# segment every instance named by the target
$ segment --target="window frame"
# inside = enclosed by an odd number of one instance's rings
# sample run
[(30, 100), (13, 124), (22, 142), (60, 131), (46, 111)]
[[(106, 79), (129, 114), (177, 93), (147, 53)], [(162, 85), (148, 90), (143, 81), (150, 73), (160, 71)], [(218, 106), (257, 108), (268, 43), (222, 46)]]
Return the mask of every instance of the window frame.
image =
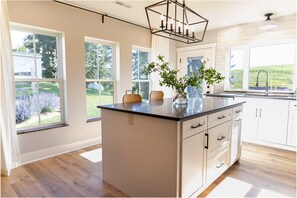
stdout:
[[(99, 82), (97, 83), (106, 82), (112, 82), (113, 84), (114, 89), (113, 92), (113, 103), (115, 102), (116, 96), (116, 75), (117, 59), (116, 54), (117, 56), (117, 43), (112, 41), (105, 40), (91, 37), (85, 37), (84, 40), (84, 46), (86, 42), (93, 43), (99, 45), (104, 45), (111, 46), (112, 48), (112, 79), (87, 79), (85, 75), (85, 83), (90, 82)], [(95, 117), (88, 117), (87, 112), (87, 108), (86, 111), (87, 123), (101, 120), (101, 116)], [(86, 104), (86, 109), (87, 107), (87, 102)], [(86, 68), (85, 64), (84, 67), (85, 68)], [(98, 103), (99, 105), (99, 100)]]
[[(54, 128), (68, 126), (66, 123), (66, 117), (65, 106), (66, 106), (65, 102), (64, 71), (63, 47), (62, 41), (63, 37), (63, 33), (56, 31), (37, 27), (33, 27), (14, 23), (10, 23), (10, 31), (17, 31), (31, 33), (35, 38), (35, 34), (40, 34), (48, 36), (55, 37), (57, 44), (57, 56), (58, 74), (57, 78), (37, 78), (37, 76), (28, 78), (29, 77), (14, 77), (14, 83), (21, 82), (33, 82), (37, 83), (37, 92), (39, 96), (39, 82), (55, 82), (59, 83), (60, 97), (60, 116), (61, 120), (60, 122), (56, 122), (49, 124), (39, 124), (35, 126), (24, 127), (20, 128), (16, 128), (17, 134), (20, 134)], [(34, 47), (34, 64), (36, 70), (36, 48), (35, 41), (33, 45)], [(16, 88), (14, 85), (14, 93), (16, 96)], [(40, 114), (39, 114), (38, 122), (40, 123)], [(13, 51), (12, 53), (13, 57), (14, 57)]]
[[(295, 54), (297, 53), (297, 48), (296, 41), (290, 40), (285, 42), (280, 42), (274, 43), (276, 42), (270, 43), (266, 43), (247, 45), (243, 45), (235, 46), (227, 48), (226, 57), (227, 55), (225, 66), (226, 64), (225, 73), (226, 73), (225, 78), (225, 82), (224, 91), (240, 92), (244, 91), (245, 92), (264, 92), (260, 90), (249, 90), (249, 81), (250, 61), (250, 53), (252, 48), (270, 46), (277, 45), (294, 44), (295, 46)], [(231, 51), (233, 50), (237, 50), (239, 49), (243, 49), (244, 50), (244, 54), (243, 75), (243, 88), (241, 89), (232, 89), (231, 90), (229, 81), (230, 75), (230, 59)], [(293, 73), (293, 83), (292, 85), (293, 89), (290, 91), (271, 91), (271, 90), (268, 92), (275, 93), (286, 93), (290, 94), (295, 92), (294, 91), (294, 87), (296, 87), (296, 59), (297, 59), (296, 54), (295, 57), (293, 65), (294, 70)]]
[[(150, 75), (148, 75), (148, 79), (147, 80), (143, 80), (137, 79), (138, 80), (133, 80), (132, 67), (132, 58), (131, 61), (131, 72), (132, 80), (132, 84), (131, 91), (133, 87), (133, 83), (138, 83), (139, 85), (139, 89), (140, 87), (140, 83), (143, 82), (148, 82), (149, 84), (149, 90), (148, 97), (149, 95), (151, 90), (152, 82), (151, 84), (151, 79)], [(148, 63), (152, 62), (151, 61), (151, 50), (150, 48), (140, 47), (142, 46), (137, 46), (133, 45), (132, 47), (131, 54), (132, 56), (133, 50), (145, 52), (148, 52)], [(139, 77), (139, 63), (138, 65), (138, 79)], [(139, 57), (138, 59), (138, 64), (139, 62)], [(149, 101), (149, 98), (148, 99)]]

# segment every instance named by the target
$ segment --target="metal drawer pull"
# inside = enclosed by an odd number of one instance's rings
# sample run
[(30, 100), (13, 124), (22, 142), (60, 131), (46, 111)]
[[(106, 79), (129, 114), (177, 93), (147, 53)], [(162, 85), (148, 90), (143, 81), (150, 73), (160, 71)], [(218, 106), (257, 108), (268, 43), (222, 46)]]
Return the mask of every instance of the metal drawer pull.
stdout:
[(222, 162), (221, 161), (219, 165), (216, 165), (216, 168), (220, 168), (225, 164)]
[(209, 141), (209, 135), (206, 133), (205, 135), (207, 139), (206, 142), (205, 150), (206, 149), (208, 149)]
[(224, 116), (219, 116), (218, 119), (223, 119), (227, 117), (223, 115)]
[(220, 136), (222, 137), (216, 139), (219, 141), (220, 141), (226, 138), (225, 136)]
[(193, 129), (203, 126), (205, 124), (199, 124), (195, 126), (191, 126), (192, 130)]
[(235, 113), (239, 113), (243, 111), (242, 110), (239, 110), (235, 111)]
[(239, 118), (234, 121), (238, 122), (242, 119), (240, 118)]

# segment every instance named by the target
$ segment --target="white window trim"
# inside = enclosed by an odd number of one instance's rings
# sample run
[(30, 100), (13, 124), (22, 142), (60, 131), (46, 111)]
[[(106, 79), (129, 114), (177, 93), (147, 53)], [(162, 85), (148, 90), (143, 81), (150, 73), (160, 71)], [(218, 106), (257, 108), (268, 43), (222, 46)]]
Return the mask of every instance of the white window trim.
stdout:
[[(151, 50), (150, 48), (140, 47), (142, 46), (137, 46), (133, 45), (132, 47), (132, 51), (135, 50), (139, 51), (148, 52), (148, 63), (152, 62), (151, 61)], [(135, 82), (140, 84), (140, 82), (148, 82), (149, 84), (149, 91), (148, 96), (150, 93), (152, 88), (152, 84), (150, 75), (148, 75), (148, 79), (147, 80), (143, 80), (137, 79), (139, 80), (133, 80), (132, 78), (132, 83)], [(139, 64), (138, 66), (138, 78), (139, 76)]]
[[(66, 115), (65, 108), (65, 103), (64, 80), (64, 75), (63, 73), (64, 65), (62, 49), (62, 33), (60, 32), (54, 31), (52, 30), (35, 27), (14, 23), (10, 23), (10, 30), (28, 32), (34, 34), (32, 35), (39, 34), (55, 37), (57, 38), (57, 56), (58, 74), (59, 74), (58, 78), (37, 78), (35, 75), (35, 78), (29, 78), (15, 77), (15, 82), (58, 82), (60, 87), (60, 112), (61, 120), (62, 121), (49, 124), (39, 124), (35, 126), (31, 126), (27, 127), (17, 128), (17, 132), (28, 132), (41, 130), (44, 128), (49, 128), (54, 127), (59, 125), (63, 126), (66, 125), (65, 120)], [(34, 62), (36, 68), (36, 53), (34, 53)], [(39, 95), (39, 86), (37, 86), (38, 93)], [(35, 50), (35, 41), (34, 43), (34, 52)], [(14, 92), (16, 92), (15, 86), (14, 88)]]
[[(292, 84), (293, 90), (291, 91), (269, 91), (273, 93), (275, 92), (286, 93), (294, 93), (294, 89), (296, 88), (296, 77), (297, 71), (296, 65), (297, 45), (296, 41), (290, 40), (289, 41), (273, 43), (267, 43), (255, 44), (240, 46), (236, 46), (227, 48), (225, 66), (226, 64), (225, 71), (226, 75), (225, 76), (225, 82), (224, 91), (234, 91), (232, 92), (240, 91), (250, 92), (251, 90), (248, 89), (249, 78), (250, 60), (250, 54), (251, 48), (260, 47), (270, 46), (274, 45), (291, 44), (295, 44), (295, 60), (293, 66), (294, 70), (293, 77), (293, 86)], [(230, 67), (229, 69), (230, 63), (230, 56), (231, 50), (235, 50), (237, 49), (243, 49), (244, 51), (243, 80), (243, 89), (239, 89), (233, 90), (230, 89), (229, 79), (230, 75)], [(253, 92), (261, 92), (263, 91), (252, 90), (252, 93)]]
[[(112, 82), (113, 84), (114, 89), (113, 94), (113, 103), (115, 102), (116, 98), (116, 77), (117, 59), (116, 54), (117, 56), (117, 42), (111, 41), (95, 38), (89, 37), (85, 37), (84, 43), (86, 42), (95, 43), (95, 44), (111, 46), (113, 50), (112, 51), (112, 79), (86, 79), (85, 77), (86, 82), (100, 82), (98, 83), (105, 82)], [(95, 120), (96, 121), (100, 119), (101, 117), (99, 116), (97, 117), (87, 117), (87, 122)]]

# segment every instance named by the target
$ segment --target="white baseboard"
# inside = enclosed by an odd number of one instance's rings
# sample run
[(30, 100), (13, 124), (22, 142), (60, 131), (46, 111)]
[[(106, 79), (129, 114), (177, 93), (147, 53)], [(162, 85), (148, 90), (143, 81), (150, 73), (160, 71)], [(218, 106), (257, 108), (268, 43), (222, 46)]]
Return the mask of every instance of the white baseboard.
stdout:
[(289, 145), (284, 145), (273, 143), (268, 142), (254, 139), (252, 138), (248, 138), (246, 137), (241, 139), (243, 140), (241, 141), (249, 143), (257, 144), (265, 146), (277, 148), (291, 151), (295, 151), (296, 153), (296, 147), (288, 146)]
[(65, 145), (54, 147), (49, 148), (47, 149), (41, 150), (34, 152), (23, 154), (21, 155), (21, 159), (22, 165), (25, 164), (51, 157), (58, 155), (76, 150), (90, 146), (91, 146), (102, 143), (101, 142), (101, 137), (97, 137), (99, 138), (95, 138), (87, 140), (77, 142)]

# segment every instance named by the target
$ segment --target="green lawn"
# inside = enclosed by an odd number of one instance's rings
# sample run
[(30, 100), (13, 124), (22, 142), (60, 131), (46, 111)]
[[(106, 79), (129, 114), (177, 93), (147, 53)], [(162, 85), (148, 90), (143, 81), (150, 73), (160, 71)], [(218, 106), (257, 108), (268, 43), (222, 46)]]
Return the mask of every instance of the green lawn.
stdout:
[[(269, 76), (269, 80), (268, 83), (272, 90), (279, 89), (283, 87), (287, 87), (288, 89), (292, 89), (294, 69), (292, 65), (284, 65), (282, 66), (264, 66), (252, 67), (249, 72), (249, 87), (255, 87), (256, 83), (256, 80), (258, 71), (262, 70), (266, 70), (267, 71)], [(242, 89), (243, 70), (232, 70), (231, 73), (235, 78), (236, 80), (234, 85), (234, 89)], [(262, 72), (259, 77), (259, 86), (261, 87), (265, 87), (265, 79), (266, 81), (265, 73)]]

